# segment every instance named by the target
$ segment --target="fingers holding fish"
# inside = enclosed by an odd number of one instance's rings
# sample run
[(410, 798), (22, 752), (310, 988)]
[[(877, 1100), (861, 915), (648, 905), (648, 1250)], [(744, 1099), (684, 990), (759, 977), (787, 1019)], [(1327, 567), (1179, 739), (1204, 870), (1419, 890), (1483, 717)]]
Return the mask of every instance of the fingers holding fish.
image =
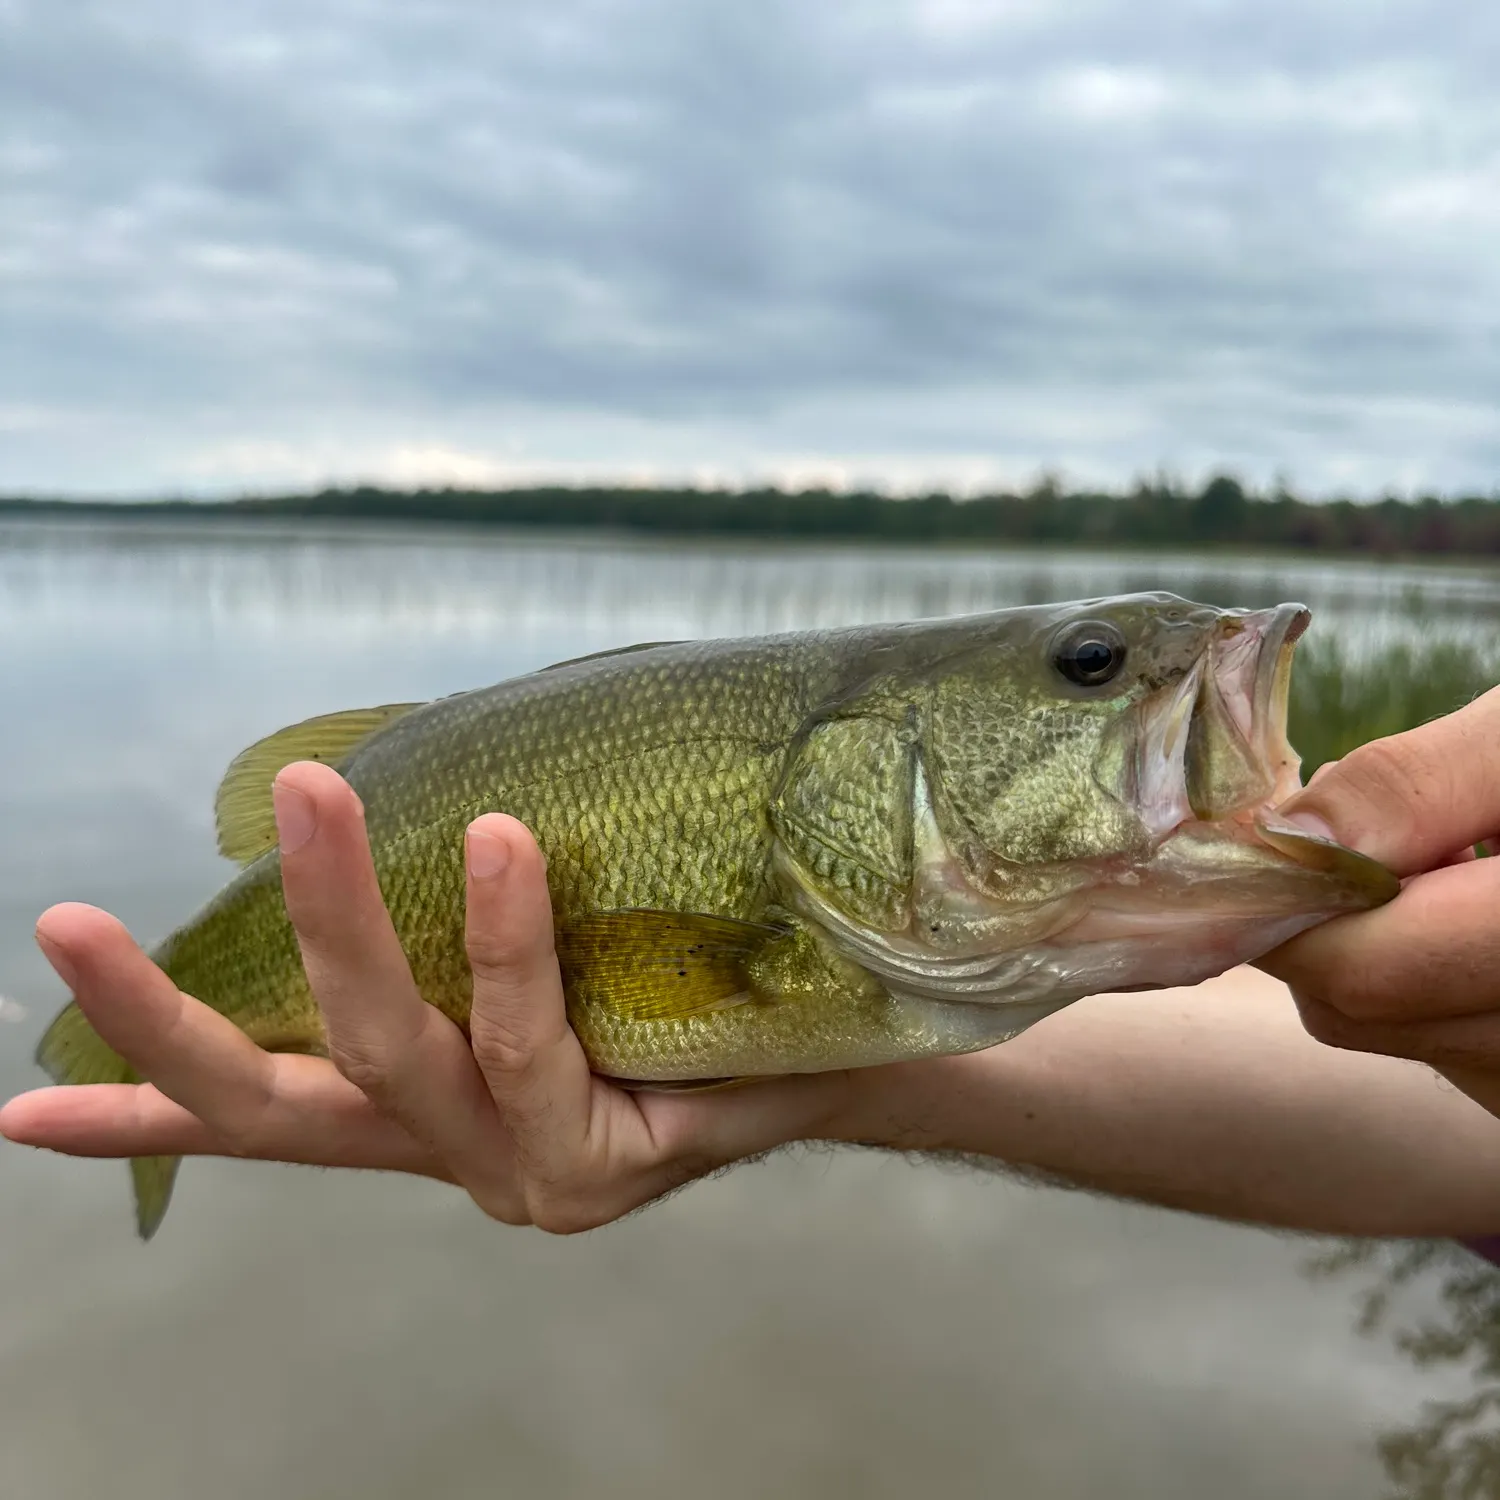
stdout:
[(1335, 764), (1326, 766), (1280, 808), (1281, 815), (1310, 820), (1342, 843), (1379, 861), (1403, 877), (1431, 870), (1493, 837), (1500, 826), (1500, 687), (1451, 714), (1408, 731), (1362, 745)]
[(1500, 1011), (1441, 1020), (1400, 1023), (1356, 1021), (1317, 998), (1298, 994), (1297, 1003), (1306, 1031), (1324, 1044), (1344, 1050), (1394, 1057), (1426, 1064), (1483, 1107), (1500, 1116)]
[(541, 854), (525, 827), (503, 815), (488, 815), (473, 822), (466, 835), (468, 893), (465, 942), (474, 978), (470, 1030), (475, 1054), (510, 1129), (523, 1138), (522, 1157), (526, 1158), (535, 1126), (544, 1116), (552, 1137), (562, 1128), (573, 1138), (587, 1134), (590, 1077), (587, 1061), (567, 1023), (562, 985), (553, 943), (553, 922)]
[(1500, 1013), (1493, 1009), (1484, 1013), (1426, 1021), (1367, 1021), (1354, 1019), (1315, 995), (1296, 995), (1304, 1025), (1315, 1038), (1331, 1046), (1423, 1062), (1437, 1069), (1481, 1069), (1500, 1073)]
[(510, 1143), (473, 1055), (459, 1028), (421, 998), (385, 905), (371, 857), (360, 801), (345, 780), (326, 765), (299, 762), (280, 772), (275, 785), (277, 821), (282, 840), (281, 875), (287, 912), (296, 933), (311, 993), (322, 1016), (328, 1052), (340, 1074), (429, 1151), (495, 1218), (522, 1223), (524, 1216), (515, 1194)]
[(528, 829), (515, 818), (490, 813), (474, 821), (466, 831), (467, 890), (465, 944), (475, 983), (470, 1022), (476, 1052), (490, 1082), (530, 1072), (554, 1054), (563, 1066), (581, 1066), (576, 1078), (587, 1079), (587, 1064), (567, 1021), (562, 984), (554, 945), (553, 916), (545, 876), (545, 859)]
[(827, 1114), (832, 1079), (795, 1079), (701, 1098), (647, 1093), (634, 1095), (592, 1074), (585, 1052), (568, 1022), (543, 856), (528, 828), (513, 818), (491, 813), (474, 821), (467, 831), (468, 888), (466, 946), (475, 977), (470, 1021), (472, 1045), (514, 1145), (518, 1181), (529, 1222), (550, 1233), (574, 1233), (597, 1227), (731, 1162), (763, 1153), (801, 1135), (812, 1120)]
[(16, 1142), (81, 1157), (118, 1158), (158, 1155), (237, 1157), (325, 1166), (397, 1171), (451, 1180), (451, 1174), (404, 1129), (384, 1117), (325, 1060), (291, 1056), (276, 1058), (272, 1097), (253, 1134), (230, 1140), (151, 1085), (105, 1084), (43, 1088), (17, 1097), (0, 1110), (0, 1134)]
[(7, 1139), (73, 1156), (110, 1158), (162, 1154), (199, 1155), (230, 1154), (201, 1120), (147, 1083), (45, 1087), (17, 1097), (0, 1110), (0, 1133)]
[(1401, 1023), (1467, 1017), (1500, 1010), (1500, 860), (1478, 859), (1433, 870), (1408, 881), (1396, 899), (1376, 912), (1356, 914), (1301, 935), (1258, 961), (1258, 966), (1287, 983), (1300, 996), (1315, 999), (1353, 1023)]
[(465, 944), (474, 976), (469, 1032), (473, 1050), (509, 1137), (528, 1223), (552, 1232), (571, 1232), (609, 1221), (643, 1200), (634, 1194), (635, 1159), (649, 1148), (632, 1100), (622, 1092), (593, 1077), (585, 1053), (568, 1023), (562, 981), (554, 947), (553, 918), (542, 853), (525, 825), (505, 815), (489, 814), (474, 821), (466, 832), (467, 895)]
[(348, 783), (329, 766), (307, 762), (290, 764), (275, 777), (273, 796), (281, 852), (280, 871), (287, 912), (295, 929), (304, 969), (329, 1027), (329, 1048), (341, 1070), (362, 1084), (367, 1072), (373, 1089), (386, 1075), (385, 1051), (400, 1050), (417, 1035), (431, 1009), (422, 1005), (413, 985), (407, 961), (388, 914), (369, 853), (362, 806)]
[(51, 908), (38, 923), (38, 941), (73, 990), (82, 1013), (144, 1082), (90, 1083), (37, 1090), (14, 1099), (4, 1108), (0, 1131), (14, 1140), (74, 1155), (121, 1157), (161, 1154), (241, 1156), (441, 1174), (429, 1154), (401, 1129), (378, 1115), (367, 1098), (321, 1058), (268, 1055), (223, 1016), (178, 990), (138, 947), (117, 919), (94, 908), (72, 904)]
[(142, 1077), (229, 1142), (252, 1141), (271, 1099), (271, 1058), (227, 1018), (182, 993), (136, 944), (119, 920), (96, 908), (70, 902), (47, 910), (37, 924), (38, 943), (73, 992), (77, 1005), (100, 1036)]
[(1347, 916), (1301, 935), (1259, 960), (1259, 966), (1290, 984), (1309, 1034), (1330, 1046), (1410, 1059), (1431, 1066), (1492, 1112), (1500, 1113), (1500, 866), (1500, 859), (1472, 857), (1473, 847), (1491, 840), (1500, 818), (1500, 698), (1498, 688), (1448, 717), (1362, 747), (1316, 776), (1280, 813), (1313, 821), (1313, 827), (1408, 876), (1397, 898), (1378, 910)]

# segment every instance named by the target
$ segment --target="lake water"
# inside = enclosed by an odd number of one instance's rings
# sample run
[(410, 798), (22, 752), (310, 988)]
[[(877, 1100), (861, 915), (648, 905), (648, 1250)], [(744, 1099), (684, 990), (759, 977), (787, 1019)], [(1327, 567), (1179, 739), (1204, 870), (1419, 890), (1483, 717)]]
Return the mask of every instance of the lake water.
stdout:
[[(189, 1162), (164, 1231), (148, 1248), (134, 1241), (124, 1167), (0, 1148), (0, 1495), (25, 1500), (225, 1500), (509, 1496), (956, 1496), (1372, 1500), (1383, 1488), (1372, 1440), (1455, 1382), (1414, 1368), (1386, 1341), (1356, 1335), (1352, 1281), (1312, 1282), (1301, 1269), (1316, 1243), (859, 1153), (780, 1158), (697, 1187), (631, 1221), (567, 1242), (491, 1224), (438, 1184), (244, 1163)], [(31, 1048), (64, 995), (30, 940), (35, 915), (59, 898), (99, 902), (149, 940), (177, 922), (229, 873), (212, 848), (211, 796), (222, 768), (241, 746), (278, 725), (339, 706), (436, 696), (627, 641), (935, 614), (1154, 586), (1230, 603), (1303, 598), (1352, 649), (1433, 633), (1500, 644), (1500, 580), (1493, 572), (1115, 555), (645, 545), (618, 541), (304, 526), (0, 524), (0, 1098), (37, 1083)]]

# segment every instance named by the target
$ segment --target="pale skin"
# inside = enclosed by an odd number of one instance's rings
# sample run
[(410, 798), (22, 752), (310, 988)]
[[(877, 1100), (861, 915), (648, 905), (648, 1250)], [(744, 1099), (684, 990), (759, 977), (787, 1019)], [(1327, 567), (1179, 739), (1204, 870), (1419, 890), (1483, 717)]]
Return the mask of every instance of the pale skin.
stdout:
[(37, 1089), (0, 1110), (0, 1132), (17, 1142), (82, 1156), (221, 1155), (420, 1173), (456, 1182), (493, 1219), (568, 1234), (604, 1224), (710, 1171), (799, 1140), (858, 1142), (904, 1151), (959, 1152), (1039, 1169), (1082, 1186), (1176, 1208), (1300, 1231), (1377, 1236), (1475, 1236), (1500, 1232), (1500, 860), (1474, 860), (1472, 846), (1500, 831), (1500, 689), (1445, 719), (1353, 753), (1286, 805), (1411, 878), (1389, 907), (1324, 925), (1247, 969), (1191, 989), (1082, 1000), (1007, 1044), (973, 1056), (777, 1081), (708, 1096), (631, 1095), (592, 1075), (564, 1016), (541, 853), (522, 824), (495, 813), (469, 829), (468, 945), (476, 984), (470, 1040), (418, 996), (376, 887), (358, 798), (329, 767), (305, 762), (282, 771), (276, 790), (286, 896), (330, 1038), (331, 1059), (266, 1055), (219, 1015), (177, 991), (111, 915), (76, 903), (51, 908), (37, 925), (40, 945), (99, 1031), (151, 1084)]

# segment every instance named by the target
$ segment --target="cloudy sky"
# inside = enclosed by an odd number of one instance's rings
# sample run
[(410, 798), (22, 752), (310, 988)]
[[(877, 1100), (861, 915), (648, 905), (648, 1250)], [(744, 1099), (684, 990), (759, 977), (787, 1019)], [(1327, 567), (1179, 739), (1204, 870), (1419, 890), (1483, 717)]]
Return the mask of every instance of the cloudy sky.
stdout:
[(1312, 491), (1493, 490), (1500, 482), (1500, 8), (1470, 0), (696, 0), (95, 0), (0, 0), (0, 493), (242, 492), (354, 479), (494, 483), (535, 477), (880, 482), (892, 487), (1026, 482), (1047, 466), (1073, 479), (1119, 483), (1162, 466), (1190, 477), (1219, 466)]

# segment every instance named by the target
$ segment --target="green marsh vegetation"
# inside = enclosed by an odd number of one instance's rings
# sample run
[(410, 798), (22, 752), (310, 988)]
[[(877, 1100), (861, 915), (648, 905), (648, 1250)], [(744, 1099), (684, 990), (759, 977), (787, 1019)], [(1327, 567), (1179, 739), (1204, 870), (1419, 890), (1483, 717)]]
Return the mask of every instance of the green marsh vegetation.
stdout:
[(1289, 704), (1289, 739), (1302, 756), (1304, 777), (1310, 777), (1323, 763), (1340, 759), (1358, 745), (1406, 730), (1451, 712), (1500, 683), (1500, 650), (1443, 638), (1415, 642), (1399, 641), (1373, 654), (1358, 656), (1333, 642), (1310, 638), (1298, 649)]

